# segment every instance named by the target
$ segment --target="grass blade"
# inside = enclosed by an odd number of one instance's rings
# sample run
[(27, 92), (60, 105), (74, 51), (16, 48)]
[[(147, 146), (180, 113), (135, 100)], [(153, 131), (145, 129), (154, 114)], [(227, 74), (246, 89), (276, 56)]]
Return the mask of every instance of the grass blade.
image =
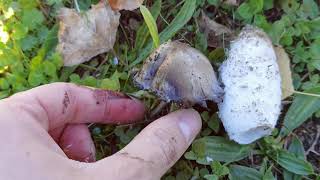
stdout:
[[(160, 43), (162, 43), (168, 41), (191, 19), (194, 12), (196, 8), (196, 1), (192, 0), (186, 0), (183, 6), (179, 12), (174, 19), (164, 31), (160, 33)], [(129, 65), (129, 69), (132, 68), (147, 58), (147, 57), (152, 51), (153, 42), (148, 42), (147, 46), (145, 47), (143, 51), (140, 52), (138, 58), (133, 62)]]
[[(142, 23), (144, 24), (140, 26), (137, 32), (135, 43), (134, 52), (137, 52), (141, 50), (145, 44), (150, 34), (147, 27), (146, 23)], [(162, 4), (162, 0), (156, 0), (150, 10), (151, 13), (154, 19), (156, 20), (160, 14)]]
[(158, 32), (157, 25), (154, 18), (153, 17), (149, 10), (143, 5), (141, 5), (140, 8), (140, 10), (144, 19), (146, 24), (147, 24), (149, 31), (153, 40), (154, 47), (157, 48), (158, 48), (160, 44), (160, 40)]

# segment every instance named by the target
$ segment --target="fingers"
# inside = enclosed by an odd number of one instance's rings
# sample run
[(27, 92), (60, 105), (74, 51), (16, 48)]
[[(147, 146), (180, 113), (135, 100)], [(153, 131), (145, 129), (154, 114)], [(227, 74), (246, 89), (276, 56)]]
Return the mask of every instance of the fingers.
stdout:
[(98, 123), (114, 123), (118, 124), (125, 123), (131, 123), (143, 119), (144, 113), (144, 106), (141, 102), (127, 98), (122, 94), (109, 91), (88, 88), (66, 83), (55, 83), (36, 88), (16, 95), (8, 99), (7, 102), (20, 108), (13, 108), (14, 113), (28, 113), (41, 123), (47, 130), (52, 130), (70, 123), (78, 124), (83, 123), (89, 123), (93, 122)]
[(68, 125), (64, 130), (60, 138), (59, 144), (61, 148), (70, 159), (76, 160), (82, 162), (94, 162), (95, 160), (95, 147), (88, 128), (85, 124), (79, 124), (75, 125)]
[(127, 146), (117, 154), (96, 163), (102, 167), (98, 167), (101, 171), (107, 168), (109, 162), (114, 166), (118, 163), (118, 169), (113, 168), (113, 173), (120, 177), (124, 177), (122, 172), (126, 171), (125, 175), (134, 176), (134, 179), (159, 179), (183, 154), (187, 149), (200, 130), (201, 128), (201, 119), (198, 113), (193, 110), (182, 110), (166, 116), (154, 122), (147, 127)]

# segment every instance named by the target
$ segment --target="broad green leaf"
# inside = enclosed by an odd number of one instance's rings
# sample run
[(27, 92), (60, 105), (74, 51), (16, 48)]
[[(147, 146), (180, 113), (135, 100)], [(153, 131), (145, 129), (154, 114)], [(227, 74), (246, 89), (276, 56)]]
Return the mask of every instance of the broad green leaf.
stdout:
[(58, 42), (58, 32), (59, 28), (57, 24), (55, 24), (51, 29), (49, 32), (47, 37), (42, 46), (42, 49), (44, 49), (46, 56), (50, 56), (53, 53), (55, 53), (55, 49)]
[(140, 10), (144, 19), (146, 24), (147, 24), (149, 31), (153, 40), (154, 48), (158, 48), (160, 44), (160, 42), (158, 30), (157, 25), (154, 18), (153, 17), (149, 10), (143, 5), (141, 5), (140, 8)]
[(216, 175), (206, 175), (203, 177), (207, 180), (219, 180), (219, 177)]
[(280, 41), (280, 40), (284, 34), (286, 26), (285, 27), (285, 22), (281, 20), (279, 20), (273, 23), (271, 28), (269, 32), (268, 30), (268, 34), (272, 40), (274, 44), (278, 45)]
[(294, 154), (299, 158), (302, 159), (306, 159), (305, 154), (304, 146), (303, 145), (301, 141), (295, 136), (293, 136), (293, 138), (288, 150), (290, 152)]
[[(303, 145), (301, 141), (295, 136), (293, 136), (293, 138), (288, 150), (290, 152), (296, 155), (297, 157), (298, 158), (305, 159), (305, 153)], [(283, 171), (283, 176), (284, 180), (301, 180), (302, 178), (302, 176), (301, 175), (297, 175), (293, 173), (286, 170)]]
[(255, 14), (262, 11), (264, 6), (264, 0), (249, 0), (248, 3), (253, 14)]
[(254, 15), (253, 12), (252, 12), (250, 7), (249, 4), (245, 3), (242, 3), (237, 10), (237, 13), (244, 19), (251, 19), (253, 16)]
[(270, 166), (267, 170), (263, 176), (262, 180), (276, 180), (274, 176), (273, 175), (272, 170), (272, 166)]
[[(173, 20), (160, 34), (160, 43), (163, 43), (169, 40), (191, 19), (196, 7), (196, 1), (192, 0), (185, 0), (184, 4), (180, 11), (179, 12)], [(149, 42), (145, 48), (144, 49), (139, 55), (137, 59), (129, 65), (129, 69), (135, 66), (143, 61), (152, 51), (153, 42)]]
[(264, 5), (263, 3), (264, 8), (263, 6), (264, 10), (268, 10), (273, 8), (274, 4), (274, 0), (264, 0)]
[(42, 72), (37, 71), (34, 71), (30, 72), (30, 73), (28, 77), (28, 83), (29, 83), (31, 87), (35, 87), (46, 83), (46, 79)]
[(28, 27), (29, 30), (33, 30), (39, 26), (45, 19), (41, 11), (40, 11), (36, 9), (30, 9), (32, 10), (27, 10), (23, 11), (22, 22), (25, 27)]
[(305, 15), (307, 17), (314, 18), (318, 17), (319, 13), (319, 7), (317, 3), (313, 0), (303, 0), (303, 3), (301, 7), (301, 10), (304, 16)]
[[(137, 52), (141, 50), (142, 49), (150, 34), (147, 26), (145, 22), (144, 24), (140, 26), (137, 32), (135, 43), (135, 52)], [(160, 14), (162, 4), (162, 0), (156, 0), (150, 10), (151, 13), (154, 19), (156, 20)]]
[(3, 99), (9, 96), (10, 95), (10, 91), (8, 90), (3, 90), (5, 91), (0, 91), (0, 99)]
[(227, 166), (226, 168), (226, 166), (221, 164), (221, 163), (217, 161), (213, 161), (215, 162), (212, 162), (211, 166), (213, 173), (219, 177), (225, 176), (225, 175), (229, 174), (229, 170)]
[(218, 6), (221, 2), (221, 0), (207, 0), (210, 5)]
[(9, 89), (10, 86), (8, 82), (5, 78), (0, 78), (0, 88), (1, 90), (5, 90)]
[(278, 151), (277, 163), (282, 167), (287, 170), (296, 174), (303, 175), (309, 175), (314, 173), (312, 165), (308, 162), (307, 161), (296, 157), (294, 154), (284, 150), (283, 150), (279, 152)]
[(230, 171), (229, 179), (232, 180), (261, 180), (263, 176), (260, 172), (255, 169), (243, 166), (236, 165), (232, 165), (229, 167)]
[(250, 145), (240, 145), (232, 141), (226, 139), (222, 137), (214, 136), (208, 136), (197, 140), (193, 143), (192, 148), (193, 152), (195, 152), (198, 157), (207, 159), (225, 162), (232, 162), (240, 160), (248, 156), (251, 150), (252, 150), (252, 146)]
[[(287, 135), (293, 131), (294, 129), (298, 127), (309, 118), (317, 111), (320, 109), (320, 98), (318, 97), (309, 96), (303, 95), (297, 95), (294, 100), (287, 113), (284, 119), (283, 127), (282, 128), (280, 134), (281, 138)], [(306, 91), (306, 93), (320, 94), (320, 87), (316, 87), (314, 88)]]

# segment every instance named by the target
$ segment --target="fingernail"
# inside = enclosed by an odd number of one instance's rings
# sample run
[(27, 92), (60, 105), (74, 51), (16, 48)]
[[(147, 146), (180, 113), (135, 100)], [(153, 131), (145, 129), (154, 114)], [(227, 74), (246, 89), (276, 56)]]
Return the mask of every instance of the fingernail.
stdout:
[(189, 144), (191, 143), (200, 130), (201, 126), (201, 120), (199, 115), (196, 111), (192, 110), (184, 110), (181, 112), (181, 116), (179, 121), (179, 125), (180, 129), (186, 140)]

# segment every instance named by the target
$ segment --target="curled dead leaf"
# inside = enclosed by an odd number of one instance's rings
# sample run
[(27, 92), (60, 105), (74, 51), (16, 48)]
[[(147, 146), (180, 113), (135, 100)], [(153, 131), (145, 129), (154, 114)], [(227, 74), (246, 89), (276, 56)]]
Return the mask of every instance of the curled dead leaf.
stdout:
[(108, 0), (110, 5), (113, 10), (132, 10), (136, 9), (142, 4), (144, 0)]
[(120, 13), (112, 10), (108, 4), (102, 2), (93, 6), (90, 10), (84, 14), (79, 14), (73, 9), (66, 8), (62, 8), (59, 13), (60, 27), (58, 36), (59, 40), (59, 43), (57, 47), (57, 51), (62, 55), (64, 62), (64, 66), (70, 66), (79, 64), (88, 61), (95, 56), (108, 51), (113, 48), (116, 38), (117, 29), (119, 24)]
[(294, 93), (294, 89), (292, 77), (290, 62), (290, 59), (288, 55), (285, 50), (281, 47), (275, 47), (275, 51), (277, 56), (277, 63), (278, 63), (281, 76), (282, 97), (282, 100), (285, 99), (290, 96)]
[(162, 45), (146, 60), (141, 71), (136, 74), (134, 78), (135, 82), (141, 89), (154, 91), (162, 100), (168, 101), (172, 101), (184, 104), (186, 106), (197, 104), (199, 104), (206, 107), (206, 101), (209, 100), (219, 102), (222, 92), (222, 90), (218, 82), (214, 71), (208, 59), (199, 51), (186, 44), (176, 41), (169, 42)]
[(222, 47), (226, 44), (227, 44), (234, 38), (234, 34), (232, 30), (225, 26), (216, 22), (208, 17), (203, 11), (202, 14), (200, 17), (199, 22), (200, 30), (206, 35), (209, 48), (210, 47)]

